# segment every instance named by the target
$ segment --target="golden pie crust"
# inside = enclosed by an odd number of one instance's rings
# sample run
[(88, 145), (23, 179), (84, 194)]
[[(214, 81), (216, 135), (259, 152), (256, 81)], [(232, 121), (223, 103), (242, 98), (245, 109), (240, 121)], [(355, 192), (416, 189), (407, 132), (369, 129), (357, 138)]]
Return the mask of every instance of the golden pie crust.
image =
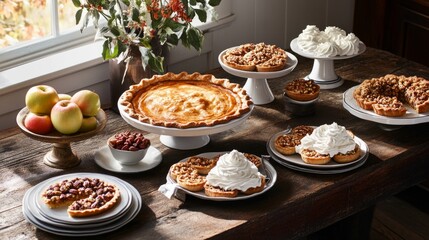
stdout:
[(250, 111), (250, 107), (253, 103), (245, 90), (235, 83), (231, 83), (228, 79), (219, 79), (210, 74), (204, 74), (196, 73), (190, 74), (183, 72), (179, 74), (169, 73), (162, 75), (156, 75), (149, 79), (142, 79), (140, 83), (132, 86), (124, 93), (119, 101), (124, 106), (124, 111), (131, 117), (137, 119), (141, 122), (159, 126), (179, 128), (185, 128), (211, 126), (227, 122), (240, 117), (244, 114)]

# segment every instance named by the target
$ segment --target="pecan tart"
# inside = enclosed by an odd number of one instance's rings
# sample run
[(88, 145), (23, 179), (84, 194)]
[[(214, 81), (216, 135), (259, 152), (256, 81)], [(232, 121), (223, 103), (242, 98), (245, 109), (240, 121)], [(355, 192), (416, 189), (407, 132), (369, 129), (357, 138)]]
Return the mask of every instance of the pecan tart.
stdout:
[(285, 155), (291, 155), (296, 153), (295, 148), (296, 146), (300, 145), (302, 137), (302, 136), (295, 134), (284, 134), (279, 136), (275, 139), (274, 146), (276, 150)]
[(223, 63), (233, 68), (246, 71), (270, 72), (282, 70), (286, 65), (287, 60), (287, 56), (286, 52), (282, 49), (275, 45), (271, 45), (263, 43), (254, 44), (252, 43), (248, 43), (239, 46), (235, 48), (230, 49), (226, 51), (222, 58)]
[(64, 206), (68, 206), (67, 212), (72, 217), (85, 217), (100, 214), (114, 207), (118, 202), (120, 198), (120, 191), (115, 185), (108, 183), (96, 178), (86, 178), (80, 178), (68, 179), (51, 185), (42, 193), (42, 197), (45, 203), (51, 208), (55, 208)]
[(429, 81), (423, 78), (414, 76), (410, 77), (389, 74), (382, 77), (364, 80), (353, 92), (353, 96), (359, 106), (366, 110), (372, 110), (379, 115), (391, 117), (399, 117), (406, 114), (406, 109), (403, 104), (407, 104), (411, 107), (418, 113), (424, 113), (429, 111)]
[(211, 126), (227, 122), (240, 117), (244, 114), (250, 111), (251, 99), (241, 87), (237, 84), (229, 82), (229, 80), (216, 78), (212, 75), (208, 74), (203, 75), (199, 73), (190, 74), (183, 72), (179, 74), (169, 73), (162, 75), (156, 75), (149, 79), (142, 79), (139, 84), (131, 86), (122, 96), (118, 103), (124, 106), (124, 111), (131, 117), (137, 119), (141, 122), (159, 126), (179, 128), (186, 128), (207, 126)]
[(213, 159), (211, 159), (199, 156), (192, 156), (188, 158), (187, 162), (190, 163), (193, 168), (196, 169), (199, 174), (207, 175), (210, 170), (216, 165), (217, 160)]
[(360, 157), (360, 153), (361, 151), (359, 145), (356, 144), (356, 145), (355, 149), (344, 154), (340, 153), (337, 154), (333, 156), (333, 160), (338, 163), (346, 163), (351, 162), (356, 160)]
[(292, 99), (299, 101), (309, 101), (315, 99), (319, 96), (320, 90), (320, 86), (316, 84), (315, 84), (313, 80), (297, 79), (294, 80), (289, 82), (288, 82), (285, 87), (284, 91), (286, 95)]
[(177, 183), (182, 187), (190, 191), (197, 192), (203, 190), (206, 183), (206, 179), (205, 176), (200, 175), (196, 172), (192, 172), (190, 173), (184, 173), (177, 176)]

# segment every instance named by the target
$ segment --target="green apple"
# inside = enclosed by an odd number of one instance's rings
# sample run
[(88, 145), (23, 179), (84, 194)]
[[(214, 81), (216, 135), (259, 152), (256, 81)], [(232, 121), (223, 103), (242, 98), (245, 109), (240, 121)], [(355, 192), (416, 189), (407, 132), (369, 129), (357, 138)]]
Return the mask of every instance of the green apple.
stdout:
[(59, 96), (59, 100), (70, 100), (71, 99), (71, 95), (62, 93), (59, 93), (58, 96)]
[(41, 115), (30, 112), (26, 115), (26, 116), (24, 120), (24, 126), (30, 131), (37, 134), (42, 134), (42, 135), (50, 133), (53, 129), (53, 126), (50, 119), (49, 115)]
[(98, 94), (92, 91), (88, 90), (81, 90), (74, 94), (70, 100), (78, 105), (82, 112), (83, 116), (88, 117), (92, 116), (96, 116), (100, 108), (100, 99)]
[(52, 108), (59, 100), (57, 92), (53, 87), (45, 85), (37, 85), (39, 86), (34, 86), (29, 89), (26, 94), (25, 99), (25, 103), (30, 112), (38, 114), (49, 115)]
[(82, 121), (82, 124), (79, 130), (79, 132), (86, 132), (91, 131), (95, 129), (96, 129), (97, 125), (97, 121), (96, 117), (84, 117)]
[(74, 103), (69, 100), (61, 100), (52, 107), (51, 114), (51, 120), (54, 127), (57, 131), (63, 134), (72, 134), (77, 132), (80, 128), (82, 124), (83, 117), (80, 109), (78, 105)]

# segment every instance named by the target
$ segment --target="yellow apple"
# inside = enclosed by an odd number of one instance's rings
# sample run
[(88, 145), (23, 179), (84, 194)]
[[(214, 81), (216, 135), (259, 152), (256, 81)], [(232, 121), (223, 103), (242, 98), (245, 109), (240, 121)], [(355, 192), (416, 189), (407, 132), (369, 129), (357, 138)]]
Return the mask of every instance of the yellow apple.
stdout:
[(70, 101), (75, 103), (78, 105), (82, 112), (83, 116), (88, 117), (92, 116), (96, 116), (100, 108), (100, 99), (98, 94), (92, 91), (88, 90), (83, 90), (79, 91), (73, 95)]
[(80, 128), (82, 124), (83, 117), (80, 109), (77, 104), (74, 103), (69, 100), (62, 100), (53, 106), (51, 113), (51, 120), (54, 127), (57, 131), (63, 134), (72, 134), (77, 132)]
[(82, 124), (79, 130), (79, 132), (86, 132), (91, 131), (95, 129), (96, 129), (97, 125), (97, 121), (96, 117), (84, 117), (82, 121)]
[(30, 112), (34, 113), (39, 114), (49, 115), (52, 108), (59, 100), (58, 94), (54, 88), (50, 86), (44, 85), (37, 85), (39, 86), (34, 86), (30, 88), (27, 92), (25, 97), (25, 101), (26, 105)]
[(59, 100), (70, 100), (71, 98), (72, 97), (68, 94), (60, 93), (57, 95), (59, 96)]

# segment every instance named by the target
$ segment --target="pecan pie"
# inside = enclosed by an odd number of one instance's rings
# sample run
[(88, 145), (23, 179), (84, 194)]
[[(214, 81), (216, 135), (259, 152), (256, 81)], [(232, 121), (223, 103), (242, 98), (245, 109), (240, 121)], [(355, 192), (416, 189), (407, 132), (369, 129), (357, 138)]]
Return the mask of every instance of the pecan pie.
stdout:
[(302, 159), (305, 163), (312, 164), (325, 164), (329, 162), (331, 158), (329, 155), (330, 154), (321, 154), (315, 151), (315, 150), (304, 149), (298, 154), (300, 154)]
[(216, 165), (217, 160), (213, 159), (211, 159), (199, 156), (192, 156), (188, 158), (187, 162), (190, 163), (192, 167), (196, 169), (199, 174), (207, 175), (206, 174)]
[(183, 72), (179, 74), (169, 73), (162, 75), (156, 75), (149, 79), (142, 79), (140, 83), (132, 86), (124, 93), (119, 101), (124, 106), (124, 111), (131, 117), (137, 119), (142, 122), (160, 126), (180, 128), (186, 128), (208, 126), (224, 123), (237, 118), (250, 111), (251, 99), (241, 87), (237, 84), (231, 83), (226, 79), (219, 79), (209, 74), (204, 75), (197, 73), (190, 74)]
[(181, 174), (177, 176), (177, 183), (182, 187), (190, 191), (197, 192), (203, 190), (206, 182), (206, 180), (205, 176), (199, 175), (197, 172), (193, 171), (195, 172), (185, 173)]
[(285, 66), (287, 61), (287, 55), (285, 51), (275, 45), (270, 45), (263, 43), (254, 44), (252, 43), (247, 43), (231, 49), (227, 50), (223, 57), (222, 61), (227, 65), (233, 68), (246, 71), (270, 72), (282, 70)]
[(319, 96), (320, 90), (320, 86), (316, 84), (315, 84), (313, 80), (297, 79), (296, 78), (295, 80), (288, 82), (285, 87), (284, 91), (287, 96), (295, 100), (300, 101), (309, 101), (315, 99)]
[(340, 153), (337, 154), (333, 156), (333, 160), (336, 162), (341, 163), (345, 163), (354, 161), (360, 157), (360, 152), (361, 152), (360, 148), (356, 143), (356, 145), (355, 149), (344, 154)]
[(366, 110), (373, 110), (376, 114), (391, 117), (398, 117), (406, 114), (406, 109), (403, 104), (407, 104), (413, 108), (418, 113), (429, 112), (429, 81), (423, 78), (414, 76), (412, 77), (400, 76), (389, 74), (382, 77), (364, 80), (353, 92), (353, 96), (359, 106)]
[(45, 203), (51, 208), (55, 208), (63, 206), (68, 206), (67, 212), (72, 217), (84, 217), (99, 214), (112, 208), (116, 205), (120, 198), (120, 191), (115, 185), (108, 183), (96, 178), (86, 178), (80, 178), (68, 179), (51, 185), (42, 193), (42, 197)]

